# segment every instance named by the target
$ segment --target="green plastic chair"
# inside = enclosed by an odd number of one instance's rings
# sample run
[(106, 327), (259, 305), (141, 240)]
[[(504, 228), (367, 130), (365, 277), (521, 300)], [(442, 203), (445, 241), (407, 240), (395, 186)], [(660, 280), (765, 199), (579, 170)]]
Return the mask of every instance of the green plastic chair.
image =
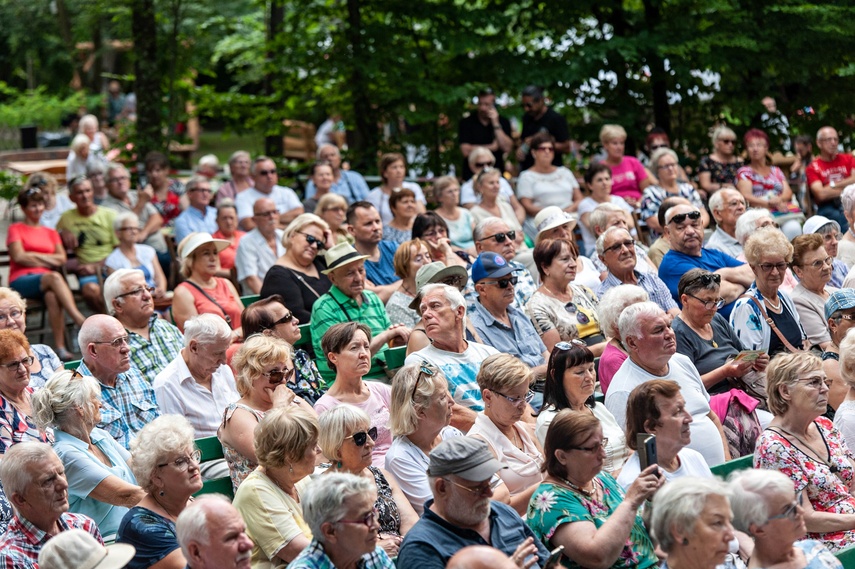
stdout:
[(853, 545), (836, 552), (835, 555), (845, 569), (855, 569), (855, 545)]
[(209, 494), (216, 493), (224, 495), (230, 499), (234, 498), (233, 486), (230, 477), (223, 477), (212, 480), (205, 481), (202, 488), (193, 495), (196, 496), (200, 496), (204, 494)]
[(260, 295), (248, 295), (246, 296), (242, 296), (241, 298), (244, 308), (257, 301), (260, 299)]
[[(200, 463), (204, 463), (225, 458), (221, 442), (215, 435), (214, 436), (196, 439), (195, 443), (201, 454)], [(205, 481), (202, 488), (195, 494), (197, 496), (209, 493), (217, 493), (222, 494), (230, 498), (234, 497), (232, 484), (230, 477), (227, 476), (211, 480)]]
[(711, 471), (715, 475), (725, 479), (733, 472), (741, 470), (745, 470), (753, 468), (753, 455), (748, 455), (711, 467)]
[(74, 370), (78, 368), (82, 360), (72, 360), (74, 361), (65, 362), (63, 365), (64, 369), (73, 371)]
[(196, 447), (201, 451), (201, 463), (203, 463), (224, 458), (224, 454), (221, 442), (215, 435), (210, 437), (201, 438), (195, 440)]
[(386, 356), (387, 368), (392, 371), (397, 370), (404, 366), (404, 362), (406, 357), (407, 346), (400, 346), (386, 350)]

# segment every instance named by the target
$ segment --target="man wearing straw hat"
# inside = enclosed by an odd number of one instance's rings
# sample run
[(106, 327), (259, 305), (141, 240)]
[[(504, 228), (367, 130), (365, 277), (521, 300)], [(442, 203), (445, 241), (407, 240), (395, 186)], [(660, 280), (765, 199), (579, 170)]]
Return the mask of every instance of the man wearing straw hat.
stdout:
[[(379, 355), (381, 360), (390, 339), (398, 338), (404, 345), (408, 341), (410, 329), (401, 325), (392, 325), (385, 310), (384, 304), (376, 294), (365, 289), (366, 277), (364, 263), (367, 256), (360, 254), (350, 243), (341, 243), (324, 252), (328, 268), (322, 272), (328, 276), (332, 284), (329, 291), (317, 299), (313, 306), (310, 324), (313, 346), (319, 371), (326, 380), (332, 379), (335, 374), (329, 368), (321, 348), (321, 340), (325, 332), (335, 324), (347, 322), (360, 322), (368, 326), (372, 334), (370, 345), (372, 356)], [(380, 372), (380, 367), (376, 365), (373, 358), (369, 376)]]

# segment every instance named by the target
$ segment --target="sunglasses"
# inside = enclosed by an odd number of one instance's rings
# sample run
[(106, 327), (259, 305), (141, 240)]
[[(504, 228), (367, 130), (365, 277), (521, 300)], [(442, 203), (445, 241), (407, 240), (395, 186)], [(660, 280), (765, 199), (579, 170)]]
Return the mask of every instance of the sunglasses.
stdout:
[(435, 375), (435, 369), (429, 364), (425, 362), (420, 366), (419, 370), (419, 374), (416, 378), (411, 396), (411, 400), (415, 403), (415, 398), (417, 391), (418, 386), (423, 376), (432, 377)]
[(677, 214), (672, 217), (669, 223), (679, 224), (686, 220), (687, 218), (691, 220), (696, 221), (700, 219), (701, 215), (700, 211), (694, 211), (686, 213)]
[(502, 289), (507, 289), (509, 285), (516, 285), (518, 282), (518, 277), (513, 276), (511, 277), (498, 279), (494, 281), (487, 281), (480, 284), (489, 285), (495, 285)]
[(714, 273), (706, 273), (699, 276), (691, 282), (693, 283), (700, 282), (702, 286), (706, 287), (713, 283), (720, 286), (721, 280), (721, 275)]
[(315, 245), (320, 251), (326, 248), (324, 243), (322, 240), (315, 237), (309, 234), (304, 233), (299, 231), (296, 233), (303, 235), (309, 245)]
[(372, 441), (376, 441), (378, 432), (376, 427), (370, 427), (367, 432), (365, 431), (361, 431), (349, 436), (344, 439), (353, 439), (355, 446), (361, 447), (365, 445), (367, 441), (367, 437), (371, 437)]
[(650, 147), (650, 150), (653, 151), (664, 148), (668, 148), (670, 146), (667, 144), (660, 144), (658, 145), (654, 145)]
[(277, 326), (281, 324), (287, 323), (292, 321), (293, 317), (293, 313), (289, 311), (287, 314), (278, 320), (272, 323), (271, 328), (275, 328)]
[(277, 174), (277, 170), (273, 169), (270, 170), (259, 170), (258, 169), (257, 174), (261, 176), (266, 176), (272, 174)]
[(633, 240), (629, 239), (630, 240), (625, 240), (617, 243), (609, 247), (604, 249), (603, 253), (605, 254), (614, 251), (618, 251), (625, 247), (628, 250), (632, 251), (635, 244)]
[(485, 162), (483, 163), (479, 162), (474, 165), (478, 168), (486, 168), (491, 167), (493, 166), (493, 162)]
[(572, 339), (570, 342), (563, 341), (556, 343), (554, 347), (562, 351), (566, 351), (571, 349), (575, 346), (576, 347), (588, 347), (583, 341), (576, 339)]
[(575, 304), (572, 301), (565, 305), (565, 311), (576, 316), (576, 319), (579, 324), (584, 325), (588, 324), (590, 321), (589, 317), (584, 313), (578, 310)]
[(719, 139), (719, 143), (720, 142), (727, 144), (734, 144), (736, 143), (736, 139)]
[(495, 238), (497, 243), (502, 243), (505, 241), (506, 237), (512, 241), (515, 240), (516, 234), (516, 230), (511, 230), (504, 233), (499, 233), (480, 239), (479, 241), (489, 240), (487, 239)]
[(294, 375), (295, 367), (278, 370), (272, 370), (261, 374), (268, 378), (270, 384), (274, 385), (279, 384), (286, 380), (290, 379)]

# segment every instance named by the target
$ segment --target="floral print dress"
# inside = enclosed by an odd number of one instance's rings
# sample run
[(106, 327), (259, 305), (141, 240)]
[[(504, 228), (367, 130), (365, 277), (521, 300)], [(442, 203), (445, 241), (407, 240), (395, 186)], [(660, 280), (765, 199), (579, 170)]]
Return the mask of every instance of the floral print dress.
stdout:
[[(617, 482), (609, 473), (601, 472), (593, 481), (602, 489), (602, 502), (573, 491), (563, 486), (548, 482), (541, 484), (532, 496), (525, 520), (533, 532), (549, 550), (555, 547), (551, 540), (558, 528), (565, 523), (590, 522), (599, 530), (624, 499), (624, 494)], [(617, 560), (612, 564), (611, 568), (636, 568), (643, 569), (656, 566), (658, 562), (653, 545), (640, 515), (636, 514), (635, 522)], [(568, 557), (566, 553), (561, 557), (561, 566), (574, 569), (584, 567)]]
[[(830, 457), (829, 465), (805, 453), (774, 427), (767, 428), (759, 437), (754, 456), (754, 467), (780, 471), (793, 480), (797, 491), (804, 490), (815, 511), (843, 514), (855, 514), (855, 498), (848, 491), (853, 479), (853, 468), (850, 462), (855, 457), (845, 444), (841, 435), (827, 418), (821, 417), (813, 421), (824, 441)], [(810, 532), (806, 538), (820, 540), (830, 550), (837, 551), (855, 542), (855, 530), (822, 533)]]

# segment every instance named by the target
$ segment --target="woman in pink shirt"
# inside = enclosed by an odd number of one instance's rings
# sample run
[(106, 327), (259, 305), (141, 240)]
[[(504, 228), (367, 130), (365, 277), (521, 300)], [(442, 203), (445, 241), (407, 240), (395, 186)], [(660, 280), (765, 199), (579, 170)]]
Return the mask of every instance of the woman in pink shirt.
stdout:
[(656, 178), (636, 158), (624, 155), (627, 133), (621, 125), (605, 124), (600, 131), (600, 140), (607, 155), (605, 162), (612, 170), (612, 195), (621, 197), (628, 203), (634, 207), (638, 207), (644, 189), (652, 183), (657, 183)]

